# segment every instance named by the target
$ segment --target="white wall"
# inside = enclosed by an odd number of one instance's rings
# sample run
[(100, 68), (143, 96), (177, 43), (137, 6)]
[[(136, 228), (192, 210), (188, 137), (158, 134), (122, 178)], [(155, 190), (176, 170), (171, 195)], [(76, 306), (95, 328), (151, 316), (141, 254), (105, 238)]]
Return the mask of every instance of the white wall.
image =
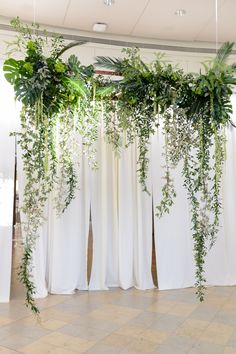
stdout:
[(1, 99), (0, 110), (0, 301), (4, 302), (9, 300), (10, 292), (11, 266), (12, 242), (13, 202), (14, 180), (14, 166), (15, 144), (15, 138), (9, 136), (10, 132), (16, 130), (18, 122), (18, 114), (16, 105), (14, 101), (13, 90), (3, 77), (2, 70), (0, 71), (0, 95)]

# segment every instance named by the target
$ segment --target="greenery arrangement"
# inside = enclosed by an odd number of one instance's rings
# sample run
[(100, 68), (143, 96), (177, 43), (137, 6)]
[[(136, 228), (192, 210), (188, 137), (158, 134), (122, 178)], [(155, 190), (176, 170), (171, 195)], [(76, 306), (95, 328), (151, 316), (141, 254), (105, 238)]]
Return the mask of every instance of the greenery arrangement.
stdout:
[[(44, 208), (51, 192), (54, 196), (55, 207), (58, 213), (63, 213), (73, 199), (78, 185), (78, 160), (81, 153), (86, 153), (92, 166), (96, 167), (94, 144), (96, 140), (100, 116), (104, 119), (106, 139), (118, 153), (123, 146), (127, 147), (135, 141), (139, 142), (137, 167), (140, 182), (144, 191), (148, 192), (146, 184), (149, 163), (148, 154), (150, 139), (157, 129), (162, 129), (165, 140), (163, 153), (165, 164), (164, 183), (162, 189), (163, 197), (156, 209), (156, 215), (160, 217), (169, 212), (176, 195), (171, 171), (181, 162), (182, 167), (183, 183), (187, 191), (192, 213), (192, 228), (196, 269), (196, 286), (198, 298), (203, 301), (205, 288), (204, 265), (207, 251), (215, 242), (220, 223), (221, 203), (221, 184), (222, 170), (225, 158), (225, 129), (230, 122), (232, 86), (236, 84), (234, 75), (235, 65), (230, 65), (226, 62), (232, 50), (233, 43), (225, 43), (212, 61), (204, 65), (204, 73), (188, 74), (164, 61), (159, 54), (151, 64), (143, 63), (138, 49), (124, 49), (125, 57), (121, 59), (98, 57), (95, 65), (115, 71), (121, 78), (114, 82), (95, 76), (94, 66), (83, 67), (77, 57), (72, 55), (64, 62), (60, 56), (68, 49), (81, 43), (65, 44), (61, 37), (56, 37), (49, 40), (46, 33), (42, 36), (35, 25), (31, 27), (24, 25), (16, 18), (11, 22), (19, 34), (12, 48), (24, 54), (24, 59), (7, 59), (4, 65), (5, 77), (14, 87), (16, 98), (22, 102), (21, 121), (21, 130), (18, 134), (18, 141), (22, 150), (26, 184), (24, 193), (23, 210), (26, 220), (24, 224), (24, 252), (19, 273), (20, 278), (26, 288), (26, 304), (37, 314), (38, 310), (34, 300), (35, 287), (32, 278), (32, 258), (40, 226), (44, 220)], [(79, 143), (78, 135), (82, 137), (83, 143)]]
[[(106, 121), (108, 141), (112, 143), (116, 151), (122, 144), (122, 137), (126, 135), (126, 146), (138, 139), (139, 154), (138, 163), (139, 178), (144, 190), (148, 190), (145, 183), (148, 171), (148, 162), (147, 153), (151, 136), (161, 124), (165, 140), (163, 153), (165, 160), (165, 173), (163, 177), (165, 182), (162, 188), (163, 197), (156, 209), (157, 218), (169, 212), (176, 195), (171, 171), (181, 162), (182, 166), (183, 184), (187, 190), (192, 216), (192, 229), (194, 244), (194, 253), (196, 268), (196, 283), (197, 295), (202, 302), (205, 288), (204, 265), (208, 247), (212, 247), (215, 242), (218, 230), (221, 210), (221, 184), (222, 170), (225, 158), (225, 128), (231, 123), (230, 118), (232, 111), (230, 99), (232, 92), (232, 86), (236, 84), (234, 74), (236, 66), (227, 64), (227, 60), (233, 48), (233, 43), (225, 43), (212, 61), (204, 65), (205, 72), (198, 74), (186, 74), (182, 71), (161, 60), (159, 55), (152, 64), (145, 64), (141, 59), (138, 49), (124, 49), (126, 55), (124, 59), (117, 59), (106, 57), (98, 57), (96, 65), (113, 70), (123, 78), (107, 87), (107, 105), (111, 108), (107, 109)], [(118, 113), (114, 116), (109, 113), (113, 111)]]
[[(10, 58), (5, 61), (3, 69), (7, 80), (13, 85), (16, 98), (22, 102), (21, 121), (21, 130), (18, 134), (18, 142), (22, 152), (23, 163), (26, 180), (22, 210), (25, 216), (26, 221), (23, 225), (24, 242), (23, 243), (24, 251), (19, 273), (20, 279), (26, 288), (26, 303), (35, 313), (39, 313), (34, 300), (35, 287), (32, 278), (32, 259), (36, 241), (38, 237), (39, 228), (44, 221), (44, 211), (50, 192), (54, 191), (55, 197), (55, 207), (59, 214), (64, 211), (73, 199), (78, 185), (78, 167), (80, 152), (87, 152), (92, 164), (94, 159), (93, 142), (96, 138), (98, 120), (96, 111), (90, 107), (94, 99), (93, 94), (93, 80), (94, 70), (92, 66), (86, 67), (82, 66), (76, 56), (72, 54), (66, 62), (61, 59), (61, 54), (76, 44), (72, 43), (66, 46), (61, 37), (55, 37), (49, 40), (45, 32), (44, 37), (38, 33), (38, 26), (32, 26), (22, 25), (18, 17), (12, 21), (12, 25), (19, 33), (16, 40), (12, 45), (13, 51), (17, 51), (25, 55), (24, 59), (18, 59)], [(78, 145), (78, 133), (83, 137), (83, 146)]]

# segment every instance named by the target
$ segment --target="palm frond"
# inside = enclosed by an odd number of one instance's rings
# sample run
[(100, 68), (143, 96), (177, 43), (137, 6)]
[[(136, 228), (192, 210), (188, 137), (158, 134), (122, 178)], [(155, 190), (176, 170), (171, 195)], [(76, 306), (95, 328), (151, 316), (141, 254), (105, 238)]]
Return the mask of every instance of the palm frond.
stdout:
[(96, 59), (95, 65), (99, 67), (106, 68), (106, 69), (114, 71), (118, 73), (121, 73), (122, 69), (124, 65), (123, 64), (123, 59), (119, 58), (114, 58), (102, 56), (97, 56)]
[(214, 65), (220, 65), (224, 64), (232, 52), (234, 44), (234, 42), (225, 42), (218, 51), (216, 56), (214, 60)]

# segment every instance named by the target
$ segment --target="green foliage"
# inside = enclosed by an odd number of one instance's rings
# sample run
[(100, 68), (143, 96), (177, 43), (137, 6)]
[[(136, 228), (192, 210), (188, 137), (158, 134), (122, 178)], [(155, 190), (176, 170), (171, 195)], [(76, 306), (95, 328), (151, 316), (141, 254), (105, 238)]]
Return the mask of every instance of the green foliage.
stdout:
[[(80, 152), (87, 152), (89, 160), (94, 161), (94, 151), (92, 146), (97, 132), (97, 112), (90, 109), (90, 103), (94, 96), (92, 87), (94, 80), (94, 71), (91, 66), (87, 67), (81, 65), (78, 59), (72, 54), (66, 62), (61, 59), (62, 53), (76, 45), (81, 45), (82, 42), (66, 45), (61, 37), (54, 37), (49, 40), (46, 33), (41, 34), (37, 25), (28, 26), (22, 24), (18, 17), (11, 22), (19, 34), (16, 41), (12, 45), (14, 49), (25, 55), (23, 59), (17, 60), (11, 57), (5, 61), (3, 69), (7, 80), (14, 88), (16, 99), (22, 103), (21, 122), (21, 130), (18, 135), (18, 142), (22, 150), (23, 166), (26, 177), (26, 182), (22, 210), (27, 220), (23, 225), (23, 256), (19, 271), (19, 277), (26, 289), (26, 304), (35, 314), (39, 312), (34, 300), (35, 288), (32, 277), (32, 259), (36, 242), (38, 237), (39, 228), (45, 220), (44, 211), (50, 192), (54, 192), (57, 196), (55, 203), (56, 208), (59, 214), (64, 212), (75, 196), (78, 185), (78, 164)], [(77, 136), (79, 132), (84, 139), (87, 149), (77, 143)], [(90, 126), (90, 132), (81, 129), (81, 125), (85, 125), (89, 120)], [(77, 155), (73, 155), (76, 147)]]
[[(103, 57), (98, 57), (96, 65), (100, 67), (105, 67), (113, 70), (121, 75), (122, 79), (109, 86), (104, 86), (103, 95), (104, 100), (106, 96), (117, 100), (116, 109), (117, 115), (115, 124), (112, 123), (116, 137), (112, 133), (110, 116), (106, 114), (106, 125), (109, 129), (107, 131), (108, 141), (112, 141), (110, 137), (112, 134), (116, 147), (119, 140), (117, 133), (121, 130), (125, 130), (127, 139), (126, 144), (127, 146), (137, 139), (139, 152), (138, 161), (138, 168), (139, 180), (144, 190), (147, 191), (146, 182), (149, 161), (147, 155), (150, 138), (154, 133), (159, 123), (158, 119), (159, 115), (164, 113), (166, 109), (174, 103), (176, 91), (181, 84), (182, 78), (184, 75), (181, 70), (174, 70), (170, 64), (162, 63), (158, 56), (155, 62), (149, 65), (143, 62), (137, 49), (127, 49), (123, 51), (127, 56), (123, 59), (115, 59)], [(110, 111), (115, 109), (110, 106)]]
[(192, 218), (192, 229), (194, 244), (194, 255), (196, 267), (196, 285), (198, 298), (202, 301), (204, 297), (205, 282), (204, 273), (205, 258), (208, 248), (214, 244), (220, 224), (221, 204), (221, 185), (222, 171), (225, 158), (225, 140), (224, 129), (231, 123), (230, 118), (232, 107), (230, 100), (232, 92), (232, 85), (236, 85), (235, 70), (235, 64), (230, 65), (226, 62), (233, 48), (233, 43), (224, 43), (213, 60), (204, 65), (205, 74), (185, 74), (180, 70), (161, 60), (159, 55), (152, 64), (146, 64), (141, 60), (138, 49), (125, 49), (125, 59), (115, 59), (104, 57), (98, 57), (96, 65), (113, 70), (122, 77), (119, 81), (111, 85), (103, 83), (103, 100), (107, 99), (106, 110), (109, 114), (105, 115), (107, 138), (117, 151), (122, 145), (122, 136), (127, 137), (126, 145), (132, 144), (136, 138), (139, 146), (138, 167), (139, 179), (145, 191), (148, 172), (148, 160), (147, 155), (150, 138), (159, 126), (160, 119), (163, 120), (162, 129), (165, 139), (163, 156), (165, 161), (165, 174), (163, 178), (162, 199), (156, 209), (156, 213), (159, 218), (169, 211), (174, 202), (175, 194), (174, 184), (170, 171), (181, 162), (184, 182), (191, 208)]
[(17, 17), (11, 23), (19, 33), (10, 53), (16, 49), (25, 57), (21, 59), (8, 58), (4, 64), (5, 77), (14, 88), (17, 99), (22, 102), (21, 125), (18, 141), (23, 153), (23, 159), (26, 182), (22, 209), (26, 217), (26, 221), (23, 225), (24, 235), (24, 251), (19, 273), (20, 278), (26, 288), (26, 304), (37, 314), (38, 310), (34, 300), (35, 288), (32, 277), (32, 258), (39, 228), (45, 219), (44, 211), (50, 192), (53, 192), (55, 205), (58, 214), (63, 213), (74, 198), (79, 184), (78, 178), (79, 160), (81, 153), (87, 154), (89, 163), (93, 168), (97, 167), (95, 158), (96, 152), (94, 145), (97, 139), (97, 132), (101, 116), (104, 121), (106, 140), (113, 145), (115, 151), (118, 155), (122, 147), (126, 147), (135, 142), (138, 146), (137, 169), (140, 182), (144, 191), (148, 192), (146, 182), (149, 171), (149, 162), (148, 155), (150, 138), (160, 128), (164, 136), (163, 156), (165, 172), (163, 178), (162, 199), (156, 209), (158, 218), (169, 212), (176, 195), (172, 172), (180, 163), (182, 167), (183, 184), (186, 189), (190, 205), (192, 218), (192, 233), (194, 244), (194, 256), (196, 267), (196, 290), (200, 301), (204, 300), (205, 279), (204, 275), (205, 257), (209, 247), (213, 246), (220, 226), (221, 202), (221, 187), (222, 171), (225, 158), (225, 129), (231, 122), (230, 117), (232, 110), (230, 99), (232, 88), (236, 83), (234, 75), (236, 64), (228, 65), (227, 60), (233, 48), (233, 43), (225, 43), (212, 61), (204, 64), (204, 73), (196, 74), (186, 74), (181, 70), (163, 61), (160, 55), (149, 65), (142, 60), (138, 49), (124, 49), (124, 59), (114, 58), (98, 57), (96, 65), (113, 71), (121, 78), (112, 81), (97, 77), (93, 66), (83, 66), (75, 55), (71, 55), (65, 62), (61, 57), (64, 52), (83, 42), (65, 44), (62, 38), (56, 36), (49, 40), (46, 33), (41, 33), (37, 25), (29, 26), (23, 25)]

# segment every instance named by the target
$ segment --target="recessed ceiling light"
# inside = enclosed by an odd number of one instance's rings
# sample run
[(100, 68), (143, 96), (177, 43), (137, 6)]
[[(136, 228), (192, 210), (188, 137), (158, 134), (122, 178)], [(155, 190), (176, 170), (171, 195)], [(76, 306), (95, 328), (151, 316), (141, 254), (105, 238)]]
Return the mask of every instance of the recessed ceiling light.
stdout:
[(104, 0), (104, 4), (108, 6), (110, 6), (114, 4), (115, 2), (115, 0)]
[(93, 26), (93, 31), (100, 32), (105, 32), (107, 28), (107, 24), (106, 23), (102, 23), (98, 22), (99, 23), (95, 23)]
[(182, 9), (177, 9), (179, 10), (176, 10), (174, 14), (177, 16), (185, 16), (186, 14), (186, 10)]

